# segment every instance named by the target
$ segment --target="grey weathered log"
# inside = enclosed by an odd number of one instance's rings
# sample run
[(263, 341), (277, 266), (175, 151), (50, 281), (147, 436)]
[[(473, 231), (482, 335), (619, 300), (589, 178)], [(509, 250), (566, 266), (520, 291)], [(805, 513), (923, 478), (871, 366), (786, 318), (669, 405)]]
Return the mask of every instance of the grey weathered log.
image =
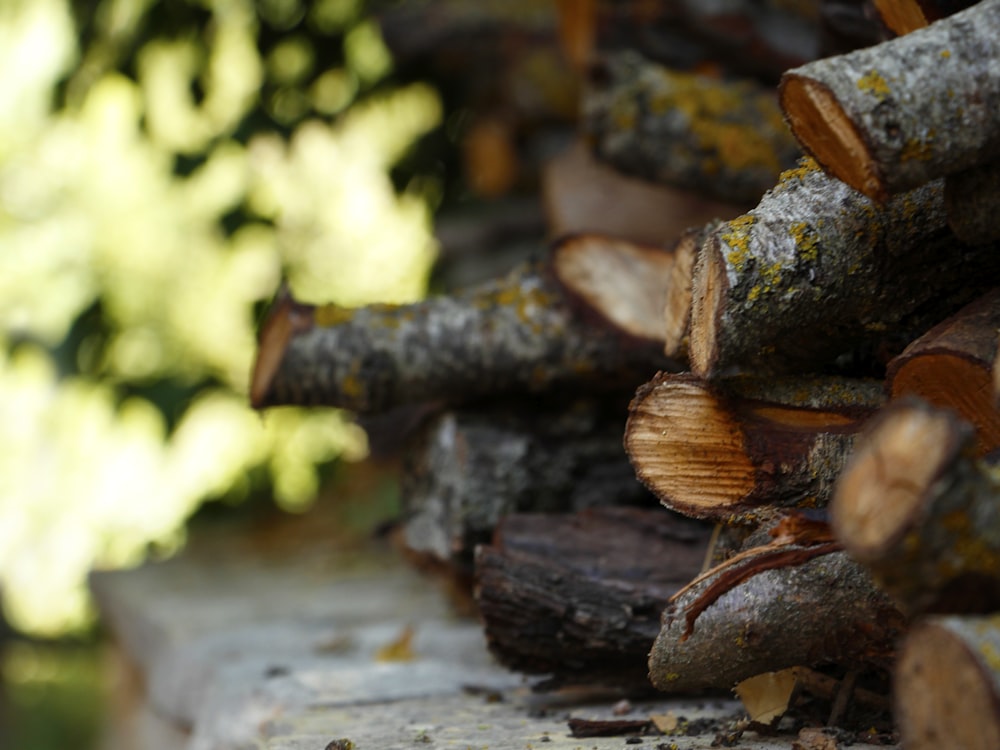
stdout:
[(831, 496), (836, 479), (850, 454), (856, 433), (884, 399), (880, 382), (833, 377), (731, 378), (708, 382), (690, 374), (661, 374), (639, 389), (632, 402), (625, 437), (626, 450), (640, 480), (670, 509), (698, 518), (727, 523), (755, 523), (774, 514), (780, 507), (823, 507)]
[(966, 750), (995, 750), (1000, 744), (1000, 614), (978, 617), (964, 616), (930, 617), (917, 623), (901, 644), (898, 662), (894, 670), (895, 694), (895, 714), (903, 745), (909, 750), (939, 750), (945, 747)]
[(1000, 0), (987, 0), (919, 30), (866, 49), (820, 60), (786, 72), (781, 81), (781, 103), (793, 132), (805, 149), (831, 173), (879, 202), (928, 182), (1000, 157), (1000, 118), (994, 116), (1000, 104), (1000, 71), (993, 63), (1000, 55)]
[(886, 595), (877, 589), (866, 570), (833, 543), (801, 544), (776, 541), (772, 544), (748, 550), (707, 571), (675, 595), (663, 615), (662, 628), (649, 657), (650, 679), (659, 690), (679, 693), (712, 689), (731, 689), (736, 683), (758, 674), (798, 666), (836, 665), (853, 669), (883, 669), (891, 665), (895, 642), (905, 627), (905, 620)]
[(566, 290), (548, 264), (530, 264), (518, 268), (505, 277), (459, 293), (405, 305), (372, 305), (356, 309), (302, 305), (287, 296), (278, 298), (264, 324), (251, 387), (251, 401), (256, 408), (285, 404), (336, 406), (360, 412), (379, 412), (400, 404), (427, 401), (459, 402), (508, 392), (537, 393), (550, 389), (615, 390), (632, 388), (661, 367), (674, 367), (662, 354), (662, 340), (640, 340), (611, 325)]
[(598, 157), (625, 173), (662, 183), (694, 190), (717, 199), (752, 204), (772, 185), (781, 171), (793, 165), (801, 152), (783, 120), (772, 89), (749, 80), (729, 81), (668, 69), (631, 52), (621, 52), (602, 59), (592, 69), (584, 99), (583, 128), (591, 139)]
[(407, 548), (439, 560), (470, 568), (475, 545), (487, 542), (502, 517), (519, 512), (569, 512), (599, 505), (631, 505), (656, 503), (633, 474), (621, 441), (626, 412), (624, 399), (616, 398), (572, 400), (550, 398), (545, 401), (532, 400), (466, 407), (442, 413), (428, 424), (405, 458), (401, 486), (405, 522), (404, 535)]
[(946, 225), (940, 180), (902, 195), (881, 206), (806, 160), (798, 169), (788, 171), (755, 209), (715, 230), (703, 245), (694, 270), (690, 356), (692, 370), (706, 377), (737, 367), (755, 368), (758, 372), (817, 371), (832, 364), (840, 355), (866, 347), (897, 353), (910, 341), (993, 286), (1000, 280), (1000, 259), (993, 245), (967, 246), (956, 239)]
[(894, 402), (873, 421), (838, 483), (831, 509), (834, 531), (850, 555), (870, 569), (878, 582), (906, 612), (989, 612), (1000, 608), (1000, 475), (995, 464), (977, 458), (974, 429), (950, 410), (936, 408), (914, 398)]

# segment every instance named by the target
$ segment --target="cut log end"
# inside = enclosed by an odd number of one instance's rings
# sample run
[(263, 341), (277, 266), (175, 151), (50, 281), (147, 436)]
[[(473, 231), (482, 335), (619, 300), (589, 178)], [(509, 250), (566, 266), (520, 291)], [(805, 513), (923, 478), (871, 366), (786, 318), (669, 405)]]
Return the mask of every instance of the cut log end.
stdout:
[(920, 513), (927, 489), (958, 448), (955, 437), (955, 421), (949, 413), (921, 408), (897, 408), (884, 415), (858, 448), (837, 485), (831, 507), (832, 522), (838, 537), (853, 556), (862, 561), (870, 559), (905, 534)]
[(666, 300), (664, 308), (664, 330), (665, 342), (664, 353), (670, 357), (680, 357), (686, 355), (691, 324), (692, 282), (695, 264), (701, 247), (710, 232), (722, 222), (713, 221), (701, 227), (691, 228), (681, 235), (674, 247), (674, 262), (666, 292)]
[(284, 358), (287, 347), (294, 336), (310, 329), (314, 321), (314, 307), (295, 302), (287, 288), (283, 288), (278, 293), (267, 314), (258, 334), (258, 353), (252, 373), (250, 387), (250, 401), (253, 408), (261, 409), (272, 405), (271, 392), (273, 382)]
[(670, 508), (697, 517), (717, 517), (738, 506), (755, 487), (755, 470), (747, 456), (743, 433), (727, 411), (720, 406), (715, 396), (696, 381), (677, 378), (669, 381), (662, 381), (647, 388), (633, 401), (625, 438), (625, 446), (639, 479)]
[(900, 2), (896, 0), (874, 0), (875, 7), (885, 26), (897, 35), (903, 35), (928, 25), (934, 18), (928, 18), (919, 2)]
[(876, 201), (885, 202), (889, 196), (877, 171), (877, 167), (860, 133), (831, 90), (817, 81), (788, 72), (782, 79), (779, 90), (781, 104), (790, 128), (802, 146), (832, 175)]
[(704, 243), (696, 261), (692, 282), (689, 358), (692, 371), (704, 377), (713, 374), (718, 357), (718, 339), (724, 299), (726, 298), (729, 286), (720, 252), (715, 240)]
[(907, 750), (933, 750), (949, 747), (971, 750), (993, 750), (1000, 747), (1000, 700), (998, 676), (1000, 672), (997, 655), (1000, 639), (995, 618), (938, 618), (916, 625), (904, 642), (896, 669), (896, 713), (903, 741)]
[(621, 331), (636, 338), (660, 341), (664, 338), (662, 312), (674, 262), (673, 254), (661, 247), (642, 245), (598, 234), (582, 234), (568, 237), (557, 244), (553, 252), (553, 267), (558, 278), (571, 293)]

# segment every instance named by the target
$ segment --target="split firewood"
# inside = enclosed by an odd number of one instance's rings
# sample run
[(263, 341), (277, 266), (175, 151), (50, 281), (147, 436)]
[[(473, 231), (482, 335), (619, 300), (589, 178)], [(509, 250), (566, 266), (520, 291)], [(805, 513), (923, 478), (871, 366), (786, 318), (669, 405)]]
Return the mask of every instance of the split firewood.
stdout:
[(637, 243), (669, 245), (690, 226), (703, 224), (717, 217), (724, 219), (734, 218), (747, 210), (745, 205), (711, 200), (695, 193), (626, 176), (595, 159), (584, 143), (578, 141), (543, 167), (541, 189), (551, 237), (574, 233), (596, 233), (614, 236)]
[(819, 371), (846, 353), (867, 347), (895, 354), (918, 335), (992, 287), (1000, 278), (1000, 261), (992, 245), (970, 247), (959, 242), (946, 226), (940, 182), (931, 183), (879, 206), (844, 183), (823, 173), (810, 159), (797, 169), (788, 171), (752, 212), (720, 226), (703, 244), (694, 270), (690, 348), (691, 369), (708, 377), (738, 366), (764, 371)]
[(887, 406), (865, 434), (836, 487), (831, 512), (835, 533), (852, 557), (869, 567), (877, 581), (907, 612), (987, 612), (1000, 608), (1000, 477), (994, 465), (977, 458), (974, 429), (952, 411), (935, 408), (917, 399), (904, 399)]
[(695, 191), (720, 200), (747, 203), (755, 202), (772, 185), (781, 171), (793, 165), (801, 152), (783, 120), (772, 90), (748, 79), (734, 82), (668, 69), (628, 51), (609, 56), (593, 66), (584, 100), (583, 128), (593, 142), (597, 156), (626, 174)]
[(887, 596), (877, 589), (866, 570), (852, 559), (833, 541), (818, 539), (806, 544), (778, 538), (770, 544), (746, 550), (703, 574), (673, 596), (663, 615), (662, 629), (649, 656), (650, 679), (658, 689), (675, 693), (716, 689), (730, 689), (741, 681), (760, 674), (798, 666), (813, 667), (830, 665), (859, 670), (883, 670), (891, 663), (894, 643), (906, 622)]
[(1000, 0), (987, 0), (924, 28), (875, 46), (814, 62), (786, 72), (781, 81), (781, 103), (793, 132), (805, 149), (830, 173), (879, 202), (942, 176), (962, 171), (1000, 156), (1000, 126), (994, 114), (1000, 98), (1000, 74), (990, 62), (1000, 56)]
[(884, 399), (880, 382), (830, 377), (794, 377), (771, 379), (740, 377), (708, 382), (690, 374), (661, 374), (640, 388), (633, 400), (625, 433), (625, 446), (639, 479), (670, 509), (698, 518), (729, 523), (753, 523), (774, 514), (778, 508), (794, 506), (816, 507), (826, 505), (836, 480), (850, 453), (857, 431)]
[(1000, 328), (1000, 287), (973, 302), (913, 342), (898, 356), (890, 361), (887, 370), (887, 384), (892, 396), (916, 395), (937, 406), (950, 407), (975, 426), (977, 434), (977, 452), (981, 455), (1000, 447), (1000, 413), (993, 392), (993, 366), (997, 353), (997, 332)]
[(659, 629), (659, 616), (669, 597), (694, 576), (702, 563), (710, 528), (657, 509), (596, 508), (574, 515), (512, 515), (499, 525), (492, 546), (479, 546), (476, 556), (476, 594), (489, 647), (503, 665), (533, 675), (550, 675), (549, 685), (582, 683), (614, 685), (642, 691), (649, 690), (645, 660)]
[(939, 750), (944, 747), (965, 750), (995, 750), (1000, 744), (1000, 614), (981, 617), (966, 616), (930, 617), (916, 624), (901, 644), (898, 663), (895, 669), (895, 708), (902, 744), (909, 750)]
[(925, 27), (931, 23), (974, 5), (979, 0), (874, 0), (874, 4), (884, 24), (897, 35), (903, 35)]
[(541, 512), (574, 511), (598, 505), (632, 505), (656, 503), (633, 474), (621, 442), (625, 410), (624, 399), (552, 400), (550, 396), (544, 401), (523, 400), (448, 411), (435, 417), (406, 457), (401, 481), (406, 545), (410, 550), (471, 570), (474, 546), (488, 541), (500, 519), (514, 512)]
[[(262, 327), (251, 387), (251, 401), (256, 408), (285, 404), (336, 406), (360, 412), (380, 412), (399, 404), (438, 400), (453, 403), (512, 391), (535, 393), (554, 388), (619, 389), (633, 387), (661, 367), (674, 367), (662, 354), (662, 334), (652, 339), (641, 338), (655, 327), (662, 328), (663, 293), (648, 276), (658, 273), (666, 284), (671, 258), (665, 250), (626, 252), (636, 263), (634, 267), (620, 262), (621, 243), (604, 243), (616, 275), (605, 282), (636, 295), (631, 300), (605, 295), (600, 299), (611, 299), (611, 310), (587, 306), (599, 296), (593, 275), (576, 270), (574, 258), (593, 265), (595, 252), (579, 237), (558, 250), (559, 263), (523, 265), (505, 277), (464, 292), (406, 305), (371, 305), (356, 309), (298, 304), (287, 294), (278, 297)], [(639, 325), (635, 316), (638, 308), (654, 310), (656, 324)], [(639, 295), (651, 289), (658, 295), (650, 302)], [(621, 273), (634, 272), (632, 280), (621, 279)], [(608, 321), (625, 321), (625, 330)], [(578, 277), (594, 283), (579, 285)]]

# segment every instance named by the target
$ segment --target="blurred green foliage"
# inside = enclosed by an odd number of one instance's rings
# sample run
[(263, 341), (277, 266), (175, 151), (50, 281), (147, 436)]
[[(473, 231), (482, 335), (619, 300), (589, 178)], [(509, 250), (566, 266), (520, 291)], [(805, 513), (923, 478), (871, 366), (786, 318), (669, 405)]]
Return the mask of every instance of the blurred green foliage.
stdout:
[(89, 615), (84, 579), (91, 566), (123, 566), (175, 550), (184, 540), (184, 521), (205, 499), (271, 491), (282, 508), (303, 509), (317, 492), (320, 465), (365, 455), (365, 435), (337, 411), (280, 409), (258, 416), (247, 407), (246, 389), (254, 353), (254, 319), (284, 277), (299, 299), (354, 305), (375, 301), (408, 301), (422, 296), (435, 250), (429, 227), (434, 179), (413, 178), (398, 188), (388, 174), (414, 142), (442, 119), (438, 95), (424, 84), (394, 84), (391, 60), (367, 5), (360, 0), (6, 0), (0, 4), (0, 588), (8, 620), (29, 633), (56, 634), (85, 624)]

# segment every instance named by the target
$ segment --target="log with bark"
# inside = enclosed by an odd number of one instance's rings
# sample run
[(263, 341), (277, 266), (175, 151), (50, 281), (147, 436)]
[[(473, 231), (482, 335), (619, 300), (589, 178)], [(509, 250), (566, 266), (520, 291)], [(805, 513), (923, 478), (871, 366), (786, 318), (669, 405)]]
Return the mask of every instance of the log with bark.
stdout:
[(883, 401), (881, 382), (833, 377), (794, 377), (765, 379), (738, 377), (709, 382), (690, 374), (661, 374), (639, 389), (631, 404), (624, 444), (639, 479), (669, 508), (694, 517), (721, 522), (751, 524), (773, 515), (780, 507), (825, 505), (861, 426)]
[(495, 527), (504, 516), (519, 512), (569, 512), (599, 505), (624, 505), (655, 504), (654, 500), (634, 476), (621, 443), (626, 398), (568, 399), (545, 399), (508, 401), (451, 410), (435, 416), (406, 454), (401, 483), (406, 545), (410, 550), (471, 571), (474, 546), (488, 541)]
[(657, 509), (596, 508), (574, 515), (531, 514), (508, 516), (498, 528), (492, 545), (479, 547), (476, 557), (476, 594), (489, 648), (503, 664), (531, 675), (550, 675), (547, 684), (606, 684), (643, 692), (649, 690), (645, 658), (659, 630), (660, 613), (671, 595), (698, 573), (711, 528)]
[(973, 427), (949, 410), (936, 408), (914, 397), (893, 402), (872, 423), (838, 482), (831, 508), (834, 530), (849, 553), (871, 570), (878, 583), (908, 612), (989, 612), (1000, 608), (1000, 477), (994, 464), (976, 457), (976, 442)]
[(759, 674), (797, 666), (812, 667), (836, 665), (848, 669), (879, 671), (891, 666), (895, 641), (905, 628), (905, 619), (887, 596), (878, 589), (865, 569), (851, 559), (829, 536), (804, 541), (776, 538), (772, 543), (747, 550), (702, 574), (674, 596), (663, 614), (662, 627), (649, 657), (650, 680), (658, 689), (675, 693), (732, 688), (736, 683)]
[[(355, 309), (299, 304), (286, 294), (279, 295), (261, 329), (258, 354), (251, 385), (251, 403), (257, 408), (285, 404), (336, 406), (360, 412), (380, 412), (401, 404), (427, 401), (462, 402), (509, 392), (538, 393), (549, 389), (616, 390), (635, 387), (659, 368), (675, 368), (662, 354), (662, 309), (672, 256), (661, 248), (635, 248), (607, 238), (569, 238), (556, 248), (557, 261), (523, 265), (505, 277), (462, 292), (406, 305), (377, 304)], [(614, 268), (614, 274), (601, 274), (602, 261)], [(602, 294), (604, 283), (623, 294)], [(653, 319), (644, 322), (645, 309)], [(577, 260), (588, 267), (579, 270)]]
[(898, 356), (890, 361), (887, 370), (887, 386), (893, 398), (914, 394), (937, 406), (950, 407), (976, 427), (977, 452), (981, 455), (1000, 447), (1000, 414), (993, 393), (993, 366), (997, 353), (997, 332), (1000, 328), (1000, 288), (993, 290), (964, 308), (913, 342)]
[(941, 182), (931, 183), (880, 206), (835, 178), (826, 175), (809, 159), (798, 168), (787, 172), (754, 210), (717, 228), (703, 244), (694, 270), (690, 348), (691, 370), (709, 377), (739, 366), (763, 371), (816, 371), (832, 366), (843, 354), (865, 348), (894, 355), (913, 339), (1000, 281), (1000, 259), (992, 245), (966, 246), (955, 238), (945, 223)]
[(835, 57), (819, 60), (786, 72), (780, 85), (781, 103), (791, 128), (804, 148), (830, 173), (881, 203), (894, 195), (1000, 157), (1000, 121), (994, 116), (1000, 101), (1000, 73), (992, 63), (1000, 54), (1000, 0), (985, 0), (974, 6), (916, 31), (878, 45)]
[(599, 158), (625, 173), (660, 183), (689, 189), (717, 199), (751, 205), (772, 185), (781, 171), (793, 165), (802, 152), (784, 123), (772, 89), (749, 80), (729, 81), (665, 68), (628, 51), (603, 58), (590, 69), (589, 87), (584, 96), (583, 126)]
[(896, 715), (902, 742), (908, 750), (939, 750), (943, 748), (960, 748), (964, 750), (993, 750), (1000, 747), (1000, 614), (980, 617), (965, 616), (931, 617), (916, 624), (902, 643), (895, 673)]
[(695, 264), (701, 247), (711, 233), (715, 231), (726, 217), (714, 219), (703, 225), (690, 228), (680, 235), (673, 248), (674, 263), (666, 290), (666, 301), (664, 311), (664, 354), (680, 361), (688, 361), (691, 320), (692, 294), (692, 284)]

